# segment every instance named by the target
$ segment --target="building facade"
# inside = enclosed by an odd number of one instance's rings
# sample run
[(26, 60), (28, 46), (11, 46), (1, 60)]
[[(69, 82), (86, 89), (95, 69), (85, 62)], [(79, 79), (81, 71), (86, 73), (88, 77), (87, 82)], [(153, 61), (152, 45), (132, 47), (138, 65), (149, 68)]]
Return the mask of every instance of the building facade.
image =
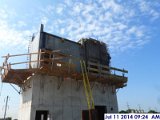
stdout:
[[(97, 40), (91, 38), (83, 39), (77, 42), (72, 41), (43, 31), (43, 26), (42, 24), (39, 33), (35, 36), (33, 36), (30, 46), (29, 53), (28, 52), (29, 57), (28, 68), (22, 69), (13, 69), (11, 64), (8, 65), (7, 62), (1, 68), (5, 68), (2, 74), (2, 81), (8, 83), (12, 83), (17, 85), (22, 88), (20, 107), (19, 114), (19, 120), (84, 120), (88, 120), (87, 116), (87, 112), (88, 108), (87, 103), (83, 81), (83, 76), (82, 74), (80, 60), (84, 61), (86, 65), (87, 72), (89, 79), (90, 83), (90, 87), (92, 91), (92, 95), (94, 100), (95, 111), (96, 117), (93, 119), (99, 120), (103, 120), (104, 113), (118, 113), (118, 104), (117, 100), (116, 89), (122, 88), (126, 86), (127, 78), (123, 75), (128, 71), (115, 68), (110, 66), (110, 60), (111, 58), (106, 44)], [(122, 75), (116, 75), (115, 71), (122, 73)], [(7, 59), (12, 56), (6, 56)], [(11, 78), (11, 74), (13, 75)]]

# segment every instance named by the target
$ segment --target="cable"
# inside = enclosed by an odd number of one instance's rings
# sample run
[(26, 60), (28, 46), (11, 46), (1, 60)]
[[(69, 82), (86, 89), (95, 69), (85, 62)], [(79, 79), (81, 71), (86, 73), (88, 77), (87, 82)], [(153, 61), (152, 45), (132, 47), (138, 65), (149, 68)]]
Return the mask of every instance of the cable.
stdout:
[(10, 82), (10, 84), (15, 91), (19, 94), (20, 94), (20, 90), (19, 92)]

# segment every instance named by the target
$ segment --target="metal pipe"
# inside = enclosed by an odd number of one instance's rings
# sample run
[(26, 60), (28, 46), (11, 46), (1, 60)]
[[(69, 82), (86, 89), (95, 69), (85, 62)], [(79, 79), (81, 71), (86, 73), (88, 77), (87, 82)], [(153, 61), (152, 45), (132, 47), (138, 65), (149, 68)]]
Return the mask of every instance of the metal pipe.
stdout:
[(6, 120), (6, 115), (8, 103), (8, 98), (10, 97), (7, 96), (5, 107), (4, 118), (4, 120)]

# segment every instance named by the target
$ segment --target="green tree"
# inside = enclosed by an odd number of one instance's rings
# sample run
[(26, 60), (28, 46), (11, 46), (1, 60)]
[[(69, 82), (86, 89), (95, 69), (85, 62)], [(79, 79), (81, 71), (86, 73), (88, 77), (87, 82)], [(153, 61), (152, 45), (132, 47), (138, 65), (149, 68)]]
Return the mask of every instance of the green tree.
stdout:
[(120, 113), (128, 113), (128, 111), (122, 110), (120, 111), (118, 112)]
[(149, 110), (148, 113), (159, 113), (154, 110)]

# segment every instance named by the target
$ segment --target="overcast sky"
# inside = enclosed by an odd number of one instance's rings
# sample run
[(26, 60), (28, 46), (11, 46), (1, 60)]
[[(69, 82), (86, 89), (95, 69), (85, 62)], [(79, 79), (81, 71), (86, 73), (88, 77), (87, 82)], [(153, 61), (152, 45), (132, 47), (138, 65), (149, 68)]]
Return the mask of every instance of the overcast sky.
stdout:
[[(160, 49), (160, 9), (160, 0), (96, 0), (65, 0), (61, 2), (57, 0), (0, 0), (0, 56), (10, 53), (14, 54), (27, 52), (27, 47), (33, 33), (36, 34), (38, 31), (41, 23), (45, 24), (45, 31), (77, 42), (80, 38), (89, 37), (95, 38), (108, 44), (112, 60), (111, 65), (115, 67), (124, 68), (129, 71), (128, 78), (129, 78), (128, 87), (118, 90), (118, 97), (119, 109), (127, 109), (127, 103), (133, 108), (138, 109), (139, 106), (147, 111), (150, 109), (160, 110), (160, 62), (160, 57), (159, 53)], [(9, 85), (3, 84), (0, 100), (0, 117), (3, 117), (4, 105), (4, 99), (8, 94), (10, 97), (8, 115), (16, 117), (18, 112), (19, 96)], [(0, 59), (0, 63), (2, 63), (2, 59)], [(2, 86), (1, 82), (0, 86)]]

